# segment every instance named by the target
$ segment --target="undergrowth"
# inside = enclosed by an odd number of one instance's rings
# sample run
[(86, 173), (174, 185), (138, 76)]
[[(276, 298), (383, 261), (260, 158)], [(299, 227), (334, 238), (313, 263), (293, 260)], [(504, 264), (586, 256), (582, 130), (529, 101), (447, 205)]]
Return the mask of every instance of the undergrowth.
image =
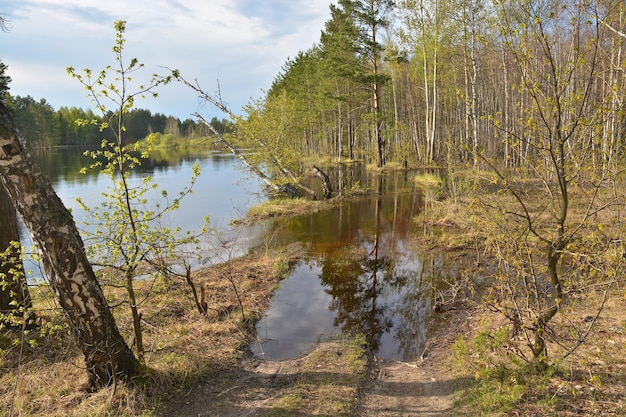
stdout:
[[(145, 328), (147, 374), (125, 383), (91, 393), (86, 390), (87, 377), (83, 359), (78, 349), (49, 288), (44, 285), (32, 290), (35, 311), (42, 311), (40, 327), (27, 334), (24, 343), (17, 344), (15, 331), (3, 330), (0, 336), (0, 417), (19, 416), (63, 417), (156, 416), (167, 403), (183, 394), (187, 388), (201, 377), (209, 377), (240, 358), (251, 339), (251, 324), (242, 321), (231, 285), (222, 275), (223, 271), (218, 267), (194, 274), (194, 280), (200, 285), (206, 285), (210, 312), (206, 317), (197, 311), (194, 301), (185, 283), (180, 280), (155, 282), (145, 281), (138, 282), (138, 290), (150, 295), (140, 307)], [(285, 268), (275, 268), (276, 261), (286, 264), (280, 255), (247, 257), (237, 260), (236, 274), (232, 277), (241, 293), (244, 307), (252, 316), (259, 317), (266, 308), (272, 291), (281, 278), (274, 273)], [(107, 288), (107, 297), (111, 305), (120, 305), (113, 310), (120, 331), (132, 346), (132, 324), (127, 315), (118, 310), (125, 305), (117, 302), (123, 298), (115, 289)]]

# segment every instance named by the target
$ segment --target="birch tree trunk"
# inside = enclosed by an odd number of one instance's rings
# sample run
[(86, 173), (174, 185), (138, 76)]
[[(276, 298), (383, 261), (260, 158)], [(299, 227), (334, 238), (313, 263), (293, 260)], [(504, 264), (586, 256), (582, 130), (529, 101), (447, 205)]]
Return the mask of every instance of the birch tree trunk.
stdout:
[(472, 73), (470, 78), (471, 82), (471, 110), (472, 130), (474, 162), (474, 169), (478, 169), (479, 162), (478, 151), (479, 146), (478, 129), (478, 115), (477, 110), (478, 103), (477, 86), (478, 68), (476, 54), (476, 42), (477, 34), (476, 21), (477, 7), (474, 2), (471, 2), (471, 8), (470, 15), (471, 23), (470, 56), (472, 68)]
[(440, 19), (439, 1), (434, 1), (434, 31), (433, 52), (432, 73), (433, 77), (432, 84), (432, 107), (430, 135), (428, 139), (429, 145), (428, 153), (429, 157), (429, 163), (434, 162), (436, 157), (435, 150), (435, 143), (437, 124), (438, 90), (438, 59)]
[(38, 166), (32, 162), (30, 155), (19, 141), (19, 135), (6, 108), (0, 103), (0, 181), (7, 191), (41, 252), (44, 268), (50, 282), (68, 319), (76, 342), (84, 356), (90, 387), (95, 389), (113, 384), (117, 379), (126, 379), (141, 373), (142, 367), (120, 334), (97, 279), (84, 251), (84, 245), (71, 215), (53, 189), (49, 181)]

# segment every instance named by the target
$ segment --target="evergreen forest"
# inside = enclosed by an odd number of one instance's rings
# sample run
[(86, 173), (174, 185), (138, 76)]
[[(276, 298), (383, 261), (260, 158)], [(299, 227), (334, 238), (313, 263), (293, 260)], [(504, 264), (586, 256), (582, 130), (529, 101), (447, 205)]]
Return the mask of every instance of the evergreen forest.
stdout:
[[(43, 98), (38, 101), (30, 96), (13, 96), (7, 93), (4, 99), (4, 103), (9, 110), (16, 125), (27, 142), (34, 148), (46, 148), (60, 146), (76, 146), (84, 149), (98, 147), (103, 139), (113, 141), (113, 131), (109, 129), (100, 129), (102, 122), (111, 119), (112, 114), (105, 116), (95, 114), (91, 109), (85, 109), (78, 107), (61, 107), (56, 110)], [(170, 142), (170, 146), (175, 146), (179, 139), (198, 138), (211, 135), (209, 129), (191, 119), (181, 120), (175, 117), (158, 113), (152, 114), (151, 110), (141, 109), (132, 109), (125, 116), (124, 122), (125, 128), (125, 139), (129, 144), (145, 138), (151, 134), (160, 134), (161, 141)], [(229, 133), (232, 129), (232, 125), (229, 121), (213, 118), (210, 123), (221, 133)]]
[[(378, 165), (425, 166), (479, 165), (481, 161), (503, 161), (507, 168), (521, 167), (538, 158), (543, 139), (562, 131), (569, 151), (594, 152), (588, 162), (595, 168), (615, 167), (623, 157), (626, 132), (624, 55), (626, 14), (623, 2), (615, 0), (584, 1), (432, 0), (366, 0), (357, 1), (341, 0), (330, 6), (330, 16), (316, 44), (287, 60), (264, 96), (250, 102), (235, 120), (213, 118), (211, 124), (221, 132), (231, 132), (237, 124), (238, 139), (248, 148), (273, 149), (287, 167), (300, 174), (302, 156), (338, 162), (358, 160)], [(98, 123), (78, 125), (75, 120), (99, 120), (91, 110), (74, 107), (53, 108), (44, 100), (8, 95), (4, 100), (22, 134), (33, 146), (98, 145), (107, 132), (98, 132)], [(190, 119), (183, 120), (142, 109), (134, 109), (125, 117), (126, 141), (133, 142), (153, 133), (169, 134), (175, 137), (201, 137), (211, 133), (206, 125)]]

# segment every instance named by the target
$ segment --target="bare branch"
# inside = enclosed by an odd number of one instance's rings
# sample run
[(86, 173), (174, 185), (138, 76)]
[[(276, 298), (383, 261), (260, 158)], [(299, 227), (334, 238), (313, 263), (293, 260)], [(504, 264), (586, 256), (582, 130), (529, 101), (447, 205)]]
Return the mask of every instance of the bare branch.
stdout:
[(10, 21), (5, 15), (1, 14), (0, 15), (0, 31), (5, 32), (9, 32), (11, 28), (10, 27)]
[(623, 32), (615, 28), (602, 19), (596, 16), (597, 20), (610, 30), (616, 34), (626, 39), (626, 33)]

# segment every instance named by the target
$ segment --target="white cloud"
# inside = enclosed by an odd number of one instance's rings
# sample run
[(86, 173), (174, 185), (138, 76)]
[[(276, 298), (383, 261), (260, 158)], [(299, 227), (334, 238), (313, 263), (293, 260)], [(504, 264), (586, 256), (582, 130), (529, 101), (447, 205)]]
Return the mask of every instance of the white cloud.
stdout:
[[(224, 98), (236, 112), (252, 97), (259, 97), (262, 89), (267, 89), (287, 58), (309, 48), (317, 41), (324, 22), (329, 18), (329, 0), (274, 0), (270, 1), (248, 0), (203, 1), (199, 0), (108, 0), (26, 0), (0, 11), (12, 20), (12, 31), (1, 35), (0, 57), (9, 67), (9, 74), (13, 79), (10, 92), (15, 95), (32, 95), (35, 99), (46, 98), (55, 108), (62, 105), (88, 107), (89, 103), (80, 85), (65, 74), (65, 67), (100, 69), (114, 61), (111, 49), (115, 40), (113, 21), (127, 20), (126, 58), (137, 57), (146, 67), (146, 79), (154, 72), (164, 71), (161, 66), (180, 69), (187, 78), (200, 80), (207, 90), (214, 92), (218, 78)], [(194, 94), (176, 87), (166, 87), (157, 101), (137, 106), (184, 118), (199, 109)]]

